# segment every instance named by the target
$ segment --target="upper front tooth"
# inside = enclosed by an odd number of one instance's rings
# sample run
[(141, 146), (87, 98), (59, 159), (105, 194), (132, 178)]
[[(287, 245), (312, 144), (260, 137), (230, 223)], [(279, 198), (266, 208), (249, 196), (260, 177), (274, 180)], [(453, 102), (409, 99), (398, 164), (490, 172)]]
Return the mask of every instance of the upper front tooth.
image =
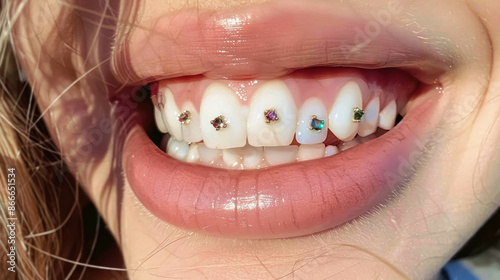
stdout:
[[(241, 108), (237, 95), (228, 87), (218, 83), (213, 83), (206, 90), (201, 101), (200, 116), (202, 136), (205, 144), (208, 148), (217, 149), (223, 149), (239, 147), (243, 147), (246, 143), (246, 119)], [(220, 116), (221, 116), (227, 126), (218, 130), (210, 122)]]
[[(290, 91), (284, 82), (280, 81), (271, 81), (257, 89), (251, 101), (247, 125), (248, 140), (249, 144), (256, 147), (265, 146), (288, 146), (293, 140), (296, 129), (296, 107)], [(276, 121), (267, 122), (264, 111), (274, 109), (279, 119)]]
[(362, 109), (362, 94), (359, 86), (356, 82), (352, 81), (345, 84), (340, 91), (329, 114), (329, 128), (336, 137), (343, 141), (348, 141), (354, 138), (358, 131), (359, 123), (353, 121), (354, 109), (356, 108)]
[(163, 109), (163, 115), (164, 119), (167, 123), (168, 128), (170, 133), (179, 141), (183, 140), (182, 135), (181, 124), (178, 119), (179, 115), (181, 112), (178, 107), (176, 103), (172, 93), (169, 88), (164, 88), (159, 90), (163, 92), (163, 100), (164, 104)]
[(188, 101), (182, 107), (181, 111), (184, 112), (186, 111), (189, 112), (190, 118), (189, 123), (181, 125), (182, 136), (184, 141), (189, 142), (198, 142), (203, 139), (201, 131), (200, 118), (199, 114), (192, 103)]
[[(321, 100), (317, 98), (310, 98), (309, 100), (308, 98), (299, 111), (298, 117), (298, 121), (296, 133), (296, 139), (298, 143), (305, 144), (313, 144), (320, 143), (324, 142), (327, 136), (328, 126), (328, 117), (326, 109), (323, 104)], [(311, 129), (311, 120), (312, 116), (316, 116), (316, 119), (320, 121), (324, 121), (322, 129), (318, 130)]]
[(379, 110), (380, 104), (379, 97), (377, 96), (369, 102), (364, 111), (365, 113), (362, 118), (360, 124), (358, 134), (362, 137), (364, 137), (371, 134), (375, 132), (377, 128), (379, 115)]
[(397, 114), (397, 106), (395, 100), (392, 100), (392, 101), (388, 103), (384, 109), (380, 112), (379, 117), (378, 126), (383, 129), (388, 130), (392, 129), (394, 127)]

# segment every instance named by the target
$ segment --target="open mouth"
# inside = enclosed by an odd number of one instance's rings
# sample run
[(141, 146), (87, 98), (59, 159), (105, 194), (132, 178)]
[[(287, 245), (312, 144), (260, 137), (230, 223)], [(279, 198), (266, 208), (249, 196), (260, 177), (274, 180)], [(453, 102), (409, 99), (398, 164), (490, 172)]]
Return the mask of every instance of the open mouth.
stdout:
[[(318, 62), (308, 49), (290, 47), (290, 40), (282, 40), (272, 45), (276, 50), (291, 51), (288, 55), (300, 62), (291, 66), (280, 56), (283, 52), (275, 52), (275, 62), (266, 66), (262, 64), (270, 53), (256, 54), (246, 47), (232, 46), (230, 56), (240, 62), (252, 52), (252, 60), (240, 65), (217, 57), (216, 50), (210, 58), (211, 68), (205, 69), (206, 63), (192, 64), (183, 72), (158, 68), (153, 69), (131, 62), (136, 82), (147, 81), (150, 89), (152, 106), (144, 115), (145, 122), (139, 122), (130, 130), (125, 146), (125, 173), (132, 189), (140, 201), (152, 214), (169, 223), (189, 230), (240, 238), (279, 238), (311, 234), (337, 226), (361, 215), (382, 202), (413, 173), (412, 163), (408, 164), (403, 160), (418, 154), (434, 127), (439, 111), (433, 109), (438, 105), (440, 68), (447, 68), (430, 56), (424, 46), (418, 52), (402, 46), (406, 43), (412, 45), (415, 41), (400, 38), (401, 46), (387, 45), (388, 38), (394, 39), (387, 30), (369, 43), (376, 53), (353, 52), (349, 61)], [(238, 27), (238, 38), (253, 46), (267, 47), (272, 34), (254, 31), (282, 17), (284, 13), (267, 13), (265, 17), (247, 16), (259, 14), (258, 8), (247, 12), (244, 20), (236, 20), (239, 14), (211, 16), (203, 22), (219, 23), (206, 27), (196, 18), (196, 27), (206, 31), (202, 39), (211, 44), (204, 50), (221, 49), (227, 42), (227, 36), (219, 43), (206, 37), (211, 34), (219, 39), (220, 27), (230, 34)], [(326, 41), (344, 42), (354, 37), (347, 32), (310, 34), (306, 31), (321, 29), (336, 19), (315, 13), (319, 20), (310, 26), (285, 26), (297, 37), (317, 36), (316, 40), (308, 39), (322, 47)], [(155, 50), (150, 58), (166, 59), (171, 55), (178, 57), (182, 49), (159, 52), (153, 35), (133, 36), (131, 42), (143, 42), (145, 37), (150, 36), (147, 46)], [(304, 18), (308, 11), (289, 9), (287, 20)], [(193, 37), (176, 34), (179, 46), (193, 46)], [(139, 56), (148, 48), (138, 43), (142, 47), (130, 46), (127, 57)], [(403, 55), (395, 60), (382, 55), (381, 45)], [(188, 19), (181, 21), (187, 33), (193, 32)], [(337, 21), (337, 26), (357, 21), (350, 18)], [(172, 19), (168, 30), (176, 29)], [(154, 121), (156, 129), (145, 125)], [(259, 38), (247, 37), (260, 34)]]
[(151, 93), (154, 106), (156, 126), (164, 135), (159, 147), (169, 155), (181, 161), (228, 169), (258, 169), (278, 165), (332, 156), (382, 135), (395, 126), (397, 117), (399, 121), (405, 115), (407, 102), (419, 83), (403, 72), (394, 69), (372, 70), (330, 68), (332, 69), (305, 69), (275, 80), (247, 80), (242, 81), (212, 80), (201, 78), (182, 78), (153, 83)]

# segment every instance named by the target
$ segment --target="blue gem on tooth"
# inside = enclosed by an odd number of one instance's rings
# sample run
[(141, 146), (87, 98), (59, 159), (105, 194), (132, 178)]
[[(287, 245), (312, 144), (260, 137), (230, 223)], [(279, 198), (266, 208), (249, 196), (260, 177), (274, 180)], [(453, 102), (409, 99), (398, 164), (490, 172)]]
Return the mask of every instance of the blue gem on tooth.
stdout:
[(310, 130), (314, 130), (318, 132), (320, 132), (324, 127), (325, 121), (323, 120), (318, 119), (316, 115), (312, 115), (310, 119), (310, 124), (309, 128)]

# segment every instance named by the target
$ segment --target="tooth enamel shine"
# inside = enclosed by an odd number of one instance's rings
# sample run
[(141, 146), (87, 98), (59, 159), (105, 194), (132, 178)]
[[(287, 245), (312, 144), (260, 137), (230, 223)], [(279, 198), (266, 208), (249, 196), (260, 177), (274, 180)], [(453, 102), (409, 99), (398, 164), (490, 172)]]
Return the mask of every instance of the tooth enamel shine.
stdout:
[(298, 119), (296, 133), (296, 139), (298, 143), (305, 144), (315, 144), (324, 142), (327, 136), (328, 130), (328, 116), (327, 111), (321, 100), (317, 97), (313, 97), (306, 100), (300, 109), (298, 115)]
[(242, 147), (246, 145), (246, 128), (247, 122), (239, 98), (235, 92), (226, 85), (219, 83), (213, 83), (207, 87), (201, 100), (200, 115), (201, 129), (204, 143), (208, 148), (215, 149), (224, 149)]
[[(247, 124), (248, 143), (254, 147), (269, 146), (288, 146), (293, 140), (296, 129), (296, 107), (291, 93), (286, 84), (282, 81), (275, 80), (266, 83), (256, 90), (251, 100)], [(268, 108), (273, 108), (275, 114), (269, 115), (269, 118), (278, 118), (280, 121), (267, 121), (266, 110), (271, 110)]]
[(353, 139), (357, 134), (359, 126), (359, 122), (353, 122), (353, 110), (356, 108), (362, 110), (362, 95), (361, 90), (357, 82), (350, 81), (342, 87), (329, 114), (329, 127), (336, 137), (343, 141), (348, 141)]

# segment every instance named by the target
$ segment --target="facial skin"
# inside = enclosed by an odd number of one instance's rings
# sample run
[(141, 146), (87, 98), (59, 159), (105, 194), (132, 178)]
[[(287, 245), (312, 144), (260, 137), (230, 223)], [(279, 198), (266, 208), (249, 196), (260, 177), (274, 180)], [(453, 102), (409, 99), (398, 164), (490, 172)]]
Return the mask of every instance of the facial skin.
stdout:
[[(208, 13), (220, 10), (229, 11), (245, 5), (270, 4), (266, 1), (143, 1), (126, 7), (118, 0), (109, 3), (110, 8), (120, 11), (117, 22), (109, 10), (80, 1), (63, 5), (58, 1), (26, 1), (13, 30), (17, 56), (31, 84), (45, 121), (65, 161), (106, 221), (122, 250), (131, 279), (157, 279), (162, 277), (196, 278), (242, 278), (265, 279), (270, 278), (407, 279), (429, 279), (435, 277), (443, 265), (497, 208), (500, 201), (499, 154), (500, 126), (497, 120), (500, 108), (500, 45), (499, 18), (500, 2), (487, 0), (465, 1), (400, 1), (404, 10), (393, 17), (390, 24), (418, 37), (450, 59), (450, 68), (439, 77), (443, 87), (437, 108), (445, 116), (433, 132), (434, 138), (421, 149), (418, 160), (407, 159), (415, 170), (402, 188), (383, 205), (346, 224), (317, 234), (285, 239), (251, 240), (223, 238), (187, 231), (170, 225), (151, 214), (136, 197), (123, 174), (123, 144), (127, 137), (126, 122), (139, 107), (135, 104), (122, 108), (120, 119), (112, 115), (113, 104), (108, 101), (107, 90), (114, 93), (123, 83), (138, 86), (141, 81), (125, 75), (123, 65), (110, 65), (110, 55), (113, 44), (126, 44), (129, 35), (164, 16), (191, 10)], [(308, 1), (308, 5), (356, 11), (356, 17), (370, 21), (370, 12), (386, 8), (387, 1), (319, 1)], [(195, 71), (196, 67), (185, 62), (180, 57), (177, 65), (186, 72)], [(215, 76), (221, 74), (208, 66), (207, 72)], [(165, 71), (164, 77), (183, 74)], [(159, 50), (158, 59), (166, 59)]]

